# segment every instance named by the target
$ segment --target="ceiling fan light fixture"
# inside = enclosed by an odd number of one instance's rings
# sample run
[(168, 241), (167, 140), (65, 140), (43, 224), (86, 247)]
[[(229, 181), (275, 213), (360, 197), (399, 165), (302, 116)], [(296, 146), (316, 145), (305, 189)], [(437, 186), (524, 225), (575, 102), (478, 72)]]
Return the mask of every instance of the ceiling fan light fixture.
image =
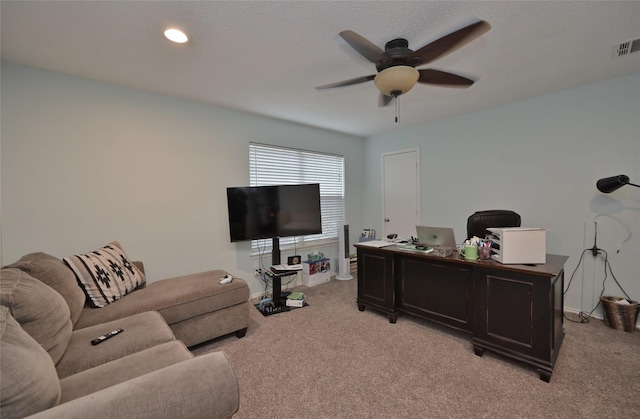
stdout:
[(383, 95), (395, 97), (408, 92), (416, 83), (420, 74), (415, 68), (410, 66), (399, 65), (395, 66), (389, 67), (379, 72), (375, 77), (374, 82), (376, 86)]

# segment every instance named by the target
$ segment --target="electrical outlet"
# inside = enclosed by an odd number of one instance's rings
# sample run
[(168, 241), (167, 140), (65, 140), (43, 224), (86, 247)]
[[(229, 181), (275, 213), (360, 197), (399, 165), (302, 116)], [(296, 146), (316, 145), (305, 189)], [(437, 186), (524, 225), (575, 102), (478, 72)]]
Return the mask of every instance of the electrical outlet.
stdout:
[(256, 267), (255, 269), (254, 267), (254, 277), (258, 277), (262, 276), (263, 272), (262, 268), (260, 268)]

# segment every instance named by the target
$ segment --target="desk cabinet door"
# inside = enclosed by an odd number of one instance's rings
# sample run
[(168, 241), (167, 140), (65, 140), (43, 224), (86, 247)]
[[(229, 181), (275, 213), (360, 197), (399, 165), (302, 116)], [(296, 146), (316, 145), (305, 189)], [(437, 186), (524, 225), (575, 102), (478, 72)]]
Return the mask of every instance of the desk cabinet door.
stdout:
[(511, 273), (507, 275), (498, 271), (486, 270), (477, 270), (474, 279), (475, 295), (474, 342), (489, 348), (498, 349), (522, 356), (529, 361), (534, 360), (545, 365), (551, 365), (555, 361), (556, 351), (562, 338), (562, 273), (555, 277), (550, 277)]
[(414, 258), (406, 257), (398, 260), (396, 267), (396, 277), (400, 279), (398, 293), (399, 307), (401, 311), (438, 322), (460, 330), (471, 331), (472, 325), (472, 278), (471, 273), (468, 269), (449, 264), (441, 264), (422, 258)]
[(395, 307), (395, 296), (392, 265), (393, 261), (392, 255), (374, 251), (363, 251), (359, 249), (357, 261), (358, 265), (358, 301), (359, 307), (362, 311), (365, 306), (372, 306), (388, 314), (392, 314), (396, 312)]

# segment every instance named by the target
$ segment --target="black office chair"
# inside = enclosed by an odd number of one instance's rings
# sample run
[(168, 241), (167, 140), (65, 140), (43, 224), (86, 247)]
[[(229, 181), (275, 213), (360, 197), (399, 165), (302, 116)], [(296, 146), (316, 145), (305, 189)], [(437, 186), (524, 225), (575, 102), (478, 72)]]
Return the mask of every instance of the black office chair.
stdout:
[(521, 223), (521, 218), (519, 214), (510, 210), (486, 210), (484, 211), (477, 211), (468, 218), (467, 223), (467, 238), (476, 237), (484, 238), (488, 233), (487, 228), (502, 227), (520, 227)]

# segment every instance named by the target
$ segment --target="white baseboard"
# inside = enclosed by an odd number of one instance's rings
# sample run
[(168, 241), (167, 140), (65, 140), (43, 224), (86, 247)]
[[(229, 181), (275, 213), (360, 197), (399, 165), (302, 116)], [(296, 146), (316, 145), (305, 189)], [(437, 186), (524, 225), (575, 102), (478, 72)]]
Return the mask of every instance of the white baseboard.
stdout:
[[(576, 316), (580, 314), (581, 310), (565, 307), (563, 312), (575, 314)], [(595, 313), (591, 315), (591, 317), (601, 321), (604, 321), (604, 317), (600, 314)], [(636, 331), (640, 331), (640, 322), (638, 322), (635, 327)]]

